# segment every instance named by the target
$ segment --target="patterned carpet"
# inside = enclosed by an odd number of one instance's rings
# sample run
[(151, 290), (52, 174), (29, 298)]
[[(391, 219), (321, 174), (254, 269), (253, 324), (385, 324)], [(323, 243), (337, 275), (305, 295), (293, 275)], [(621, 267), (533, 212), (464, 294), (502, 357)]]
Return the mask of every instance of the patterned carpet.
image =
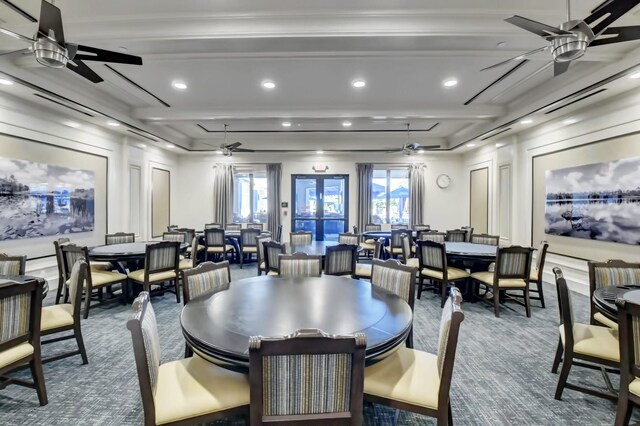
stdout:
[[(562, 402), (553, 399), (557, 378), (550, 370), (558, 336), (558, 313), (554, 287), (546, 284), (547, 309), (534, 308), (530, 320), (524, 314), (524, 308), (513, 304), (514, 310), (502, 309), (500, 319), (495, 318), (489, 305), (464, 303), (466, 318), (462, 325), (451, 394), (454, 423), (460, 425), (611, 425), (615, 419), (615, 407), (613, 403), (566, 389)], [(90, 364), (82, 366), (79, 356), (54, 362), (44, 366), (49, 405), (39, 407), (35, 391), (13, 385), (0, 391), (0, 425), (138, 425), (144, 423), (130, 334), (126, 326), (131, 307), (116, 304), (109, 307), (93, 309), (89, 318), (81, 323)], [(179, 313), (182, 305), (175, 302), (175, 295), (169, 293), (152, 299), (158, 319), (163, 362), (183, 357), (184, 343), (179, 324)], [(439, 299), (428, 292), (421, 300), (416, 300), (414, 328), (415, 348), (435, 352), (440, 312)], [(381, 406), (365, 408), (365, 425), (392, 425), (393, 411)], [(574, 367), (569, 380), (605, 388), (599, 372)], [(398, 425), (436, 424), (433, 419), (402, 411)], [(574, 299), (576, 321), (588, 321), (588, 298), (575, 294)], [(45, 346), (44, 357), (64, 348), (74, 349), (73, 340)], [(234, 266), (232, 272), (233, 280), (255, 275), (255, 265), (241, 270)], [(51, 305), (54, 295), (49, 294), (45, 303)], [(243, 422), (220, 422), (235, 425)], [(617, 376), (611, 377), (617, 387)]]

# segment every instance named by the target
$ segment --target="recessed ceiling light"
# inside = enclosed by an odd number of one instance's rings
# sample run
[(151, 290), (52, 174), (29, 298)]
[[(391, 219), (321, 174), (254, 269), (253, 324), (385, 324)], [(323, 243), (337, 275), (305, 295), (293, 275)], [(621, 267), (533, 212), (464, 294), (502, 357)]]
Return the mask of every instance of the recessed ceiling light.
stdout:
[(466, 146), (469, 147), (475, 147), (475, 143), (467, 143)]
[(63, 122), (63, 124), (69, 127), (75, 128), (79, 128), (80, 126), (80, 124), (76, 122), (72, 121), (67, 121)]
[(171, 144), (166, 144), (166, 148), (171, 149), (175, 148), (175, 145)]
[(319, 150), (315, 152), (318, 154), (322, 154), (325, 152), (321, 150)]
[(10, 80), (4, 79), (0, 79), (0, 85), (10, 86), (14, 84), (14, 82)]
[(419, 154), (423, 154), (425, 152), (424, 149), (420, 149), (417, 151)]
[(108, 121), (107, 123), (109, 126), (116, 127), (120, 126), (120, 123), (113, 121)]
[(532, 121), (534, 120), (526, 118), (528, 119), (524, 119), (519, 122), (522, 124), (530, 124), (534, 122)]
[(373, 116), (372, 119), (377, 120), (386, 120), (387, 118), (387, 116)]
[(444, 81), (443, 82), (443, 86), (448, 87), (452, 87), (457, 85), (458, 83), (457, 79), (452, 78)]
[(144, 149), (148, 146), (147, 145), (142, 143), (141, 143), (137, 145), (139, 146), (137, 147)]
[(219, 155), (223, 154), (223, 151), (219, 150), (218, 150), (217, 149), (216, 154), (221, 154)]
[(343, 121), (342, 124), (343, 127), (349, 127), (353, 124), (349, 121)]
[(181, 81), (174, 81), (173, 80), (172, 85), (175, 89), (182, 90), (183, 90), (187, 89), (187, 85), (185, 82)]
[(574, 118), (570, 118), (563, 120), (562, 124), (568, 125), (575, 124), (578, 120)]
[(495, 146), (496, 148), (500, 148), (500, 147), (504, 146), (504, 143), (496, 143)]
[(291, 122), (284, 121), (286, 122), (282, 122), (282, 126), (285, 127), (291, 127), (292, 123), (291, 125)]
[(506, 46), (506, 42), (502, 41), (500, 42), (499, 42), (495, 45), (500, 48), (501, 48)]
[(640, 72), (636, 72), (632, 74), (629, 77), (633, 79), (637, 79), (640, 78)]
[(270, 90), (275, 88), (276, 86), (275, 82), (274, 82), (271, 80), (265, 80), (261, 83), (263, 88), (268, 89)]
[(352, 86), (355, 88), (362, 88), (366, 86), (366, 81), (361, 79), (357, 79), (352, 82)]

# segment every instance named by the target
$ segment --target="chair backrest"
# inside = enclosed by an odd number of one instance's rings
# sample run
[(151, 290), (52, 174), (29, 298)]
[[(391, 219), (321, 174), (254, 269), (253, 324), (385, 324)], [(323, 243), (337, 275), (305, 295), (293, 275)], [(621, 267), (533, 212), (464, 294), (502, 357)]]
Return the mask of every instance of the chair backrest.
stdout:
[(208, 247), (224, 247), (226, 243), (225, 233), (225, 229), (215, 228), (207, 228), (204, 230), (205, 240), (205, 245), (208, 249)]
[(465, 241), (470, 242), (471, 240), (471, 236), (473, 233), (474, 228), (470, 226), (462, 226), (460, 229), (465, 231), (466, 233)]
[(367, 232), (371, 231), (373, 232), (377, 231), (381, 231), (381, 225), (379, 224), (370, 224), (372, 223), (364, 225), (364, 231)]
[(131, 243), (135, 242), (135, 233), (130, 233), (118, 232), (114, 234), (105, 234), (105, 244), (108, 245), (118, 244)]
[(412, 257), (412, 253), (411, 249), (412, 243), (412, 239), (406, 234), (402, 234), (401, 237), (401, 243), (402, 251), (403, 263), (407, 264), (406, 263), (408, 259)]
[(69, 243), (71, 241), (67, 238), (61, 238), (53, 242), (54, 246), (54, 250), (56, 258), (58, 271), (58, 285), (62, 285), (62, 284), (66, 279), (65, 264), (62, 251), (61, 246)]
[(383, 255), (383, 248), (385, 243), (385, 239), (383, 238), (379, 238), (379, 239), (375, 241), (375, 244), (372, 257), (374, 259), (382, 259)]
[(629, 384), (638, 377), (640, 377), (640, 342), (638, 338), (640, 335), (640, 305), (619, 298), (616, 302), (618, 309), (618, 322), (619, 328), (618, 332), (620, 352), (620, 397), (623, 397), (622, 389), (628, 389)]
[(448, 242), (465, 242), (467, 239), (467, 232), (463, 230), (447, 230), (446, 233), (445, 240)]
[(300, 245), (311, 244), (313, 240), (313, 237), (311, 232), (300, 231), (301, 232), (290, 232), (290, 244), (295, 245)]
[(323, 425), (351, 424), (362, 425), (364, 366), (366, 339), (364, 333), (358, 333), (354, 336), (330, 336), (317, 329), (312, 330), (299, 330), (289, 336), (282, 338), (271, 338), (251, 337), (249, 341), (250, 375), (250, 421), (252, 426), (264, 425), (268, 416), (268, 424), (292, 424), (299, 420), (301, 424)]
[(265, 261), (265, 256), (264, 247), (263, 243), (266, 242), (271, 241), (271, 237), (264, 235), (266, 236), (264, 236), (259, 235), (255, 237), (256, 246), (257, 248), (257, 258), (258, 268), (261, 263)]
[(555, 277), (559, 312), (561, 325), (564, 331), (564, 345), (565, 351), (573, 351), (574, 342), (573, 329), (574, 321), (572, 295), (568, 288), (566, 281), (563, 276), (562, 270), (558, 267), (554, 267), (553, 270)]
[(225, 228), (228, 231), (238, 231), (242, 229), (242, 224), (240, 223), (232, 223), (226, 225)]
[(358, 234), (354, 233), (340, 233), (339, 235), (338, 242), (341, 244), (347, 244), (358, 245), (360, 240), (360, 236)]
[[(87, 279), (89, 272), (89, 267), (84, 257), (80, 257), (72, 267), (70, 275), (68, 288), (69, 302), (72, 305), (74, 321), (80, 321), (80, 316), (83, 287)], [(60, 285), (65, 285), (61, 283)]]
[(391, 229), (390, 246), (392, 248), (401, 248), (402, 244), (401, 237), (403, 234), (412, 235), (412, 231), (408, 229), (407, 230), (405, 225), (405, 228), (397, 229)]
[(528, 283), (530, 278), (530, 270), (531, 266), (532, 250), (530, 247), (512, 246), (508, 247), (498, 248), (497, 253), (494, 277), (494, 283), (501, 279), (522, 279)]
[(193, 267), (197, 266), (198, 262), (198, 249), (199, 243), (198, 245), (199, 240), (198, 237), (194, 236), (191, 241), (191, 256), (190, 258), (192, 263), (192, 267)]
[(357, 225), (354, 225), (352, 226), (353, 234), (359, 234), (359, 229)]
[(0, 275), (25, 275), (26, 256), (9, 256), (3, 253), (0, 253)]
[(257, 228), (248, 228), (246, 229), (241, 229), (240, 233), (241, 236), (239, 242), (241, 248), (250, 247), (256, 247), (256, 238), (263, 232)]
[(187, 304), (190, 300), (203, 294), (211, 294), (228, 289), (231, 281), (231, 274), (228, 260), (218, 263), (208, 262), (204, 262), (194, 268), (183, 271), (183, 298), (184, 304)]
[(355, 275), (357, 256), (357, 245), (349, 244), (340, 244), (326, 247), (324, 271), (325, 275)]
[(185, 233), (186, 235), (185, 241), (183, 242), (187, 242), (190, 243), (195, 236), (196, 234), (195, 229), (191, 228), (177, 228), (176, 231)]
[(408, 303), (412, 310), (414, 306), (415, 282), (417, 268), (404, 265), (393, 259), (389, 259), (385, 261), (377, 259), (372, 259), (372, 265), (371, 284), (381, 287), (394, 293)]
[(161, 272), (174, 271), (177, 275), (179, 266), (179, 251), (180, 243), (172, 241), (164, 241), (156, 243), (149, 244), (146, 246), (145, 259), (145, 281), (149, 280), (149, 275)]
[(500, 237), (496, 235), (482, 234), (472, 234), (470, 240), (471, 243), (498, 246), (499, 244)]
[(291, 277), (320, 277), (322, 272), (322, 256), (309, 255), (305, 253), (297, 252), (293, 254), (279, 254), (279, 268), (280, 276)]
[(40, 322), (42, 302), (42, 285), (35, 280), (22, 283), (9, 282), (0, 284), (0, 335), (0, 353), (26, 342), (31, 343), (39, 357), (40, 349)]
[(221, 223), (210, 223), (204, 225), (204, 229), (211, 229), (215, 228), (217, 229), (221, 229), (223, 228)]
[(439, 330), (437, 360), (437, 365), (440, 378), (440, 386), (438, 394), (438, 407), (444, 407), (448, 406), (452, 375), (454, 366), (460, 325), (464, 319), (464, 314), (460, 306), (462, 300), (462, 296), (458, 288), (452, 287), (448, 298), (442, 311)]
[(590, 293), (591, 319), (598, 310), (594, 303), (593, 294), (596, 289), (607, 286), (620, 285), (640, 285), (640, 263), (629, 263), (622, 260), (614, 259), (604, 262), (588, 262)]
[(170, 232), (177, 230), (179, 227), (176, 225), (168, 225), (167, 227), (167, 231)]
[(276, 233), (276, 241), (281, 242), (282, 240), (282, 233), (283, 225), (279, 224)]
[(443, 273), (443, 279), (446, 279), (447, 269), (447, 263), (445, 243), (426, 240), (420, 240), (415, 243), (417, 244), (416, 253), (419, 260), (420, 270), (427, 268), (428, 269), (438, 271)]
[(538, 276), (541, 281), (543, 273), (548, 247), (547, 241), (541, 241), (540, 245), (538, 249), (536, 260), (536, 268), (538, 272)]
[(262, 231), (264, 228), (263, 229), (264, 224), (262, 223), (248, 223), (247, 226), (248, 229), (257, 229)]
[(263, 243), (264, 251), (265, 270), (279, 273), (279, 254), (286, 254), (286, 249), (285, 245), (274, 241), (268, 241)]
[(409, 229), (409, 226), (405, 224), (392, 224), (391, 226), (391, 230), (405, 230)]
[(419, 240), (428, 241), (432, 241), (436, 242), (443, 243), (446, 241), (446, 233), (434, 231), (422, 231), (418, 233), (417, 239)]
[[(73, 266), (81, 259), (87, 264), (90, 271), (90, 265), (87, 247), (82, 247), (69, 243), (60, 247), (62, 252), (64, 271), (64, 281), (70, 279)], [(89, 286), (92, 286), (92, 278), (90, 273), (88, 273), (86, 278)], [(59, 285), (63, 285), (63, 283), (59, 283)]]
[(155, 424), (155, 403), (154, 398), (159, 372), (161, 355), (160, 342), (155, 312), (151, 304), (148, 292), (142, 292), (134, 301), (132, 307), (132, 313), (127, 323), (127, 328), (131, 331), (135, 359), (145, 419), (145, 424)]
[(173, 232), (165, 232), (162, 237), (163, 241), (176, 241), (180, 243), (183, 243), (187, 241), (187, 234), (183, 232), (179, 232), (175, 231)]
[(426, 231), (430, 230), (430, 225), (424, 224), (415, 224), (416, 225), (413, 225), (412, 229), (417, 232), (422, 231)]

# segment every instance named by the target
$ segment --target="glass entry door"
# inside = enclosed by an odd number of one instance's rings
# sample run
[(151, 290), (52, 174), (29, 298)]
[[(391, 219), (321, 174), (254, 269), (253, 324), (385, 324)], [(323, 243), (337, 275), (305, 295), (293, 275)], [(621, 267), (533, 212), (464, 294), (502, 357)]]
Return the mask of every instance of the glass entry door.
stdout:
[(348, 222), (348, 175), (292, 175), (292, 230), (312, 232), (315, 240), (337, 241), (339, 233), (347, 232)]

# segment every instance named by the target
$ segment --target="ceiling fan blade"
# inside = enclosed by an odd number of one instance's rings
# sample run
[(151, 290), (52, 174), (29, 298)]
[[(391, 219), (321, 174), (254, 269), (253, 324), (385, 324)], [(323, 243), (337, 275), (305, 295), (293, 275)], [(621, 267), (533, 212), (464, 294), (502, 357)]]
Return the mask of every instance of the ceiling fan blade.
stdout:
[(75, 58), (87, 61), (96, 61), (114, 63), (119, 63), (135, 65), (142, 65), (142, 57), (111, 51), (83, 45), (73, 45), (78, 49)]
[(241, 142), (237, 142), (230, 144), (226, 144), (225, 147), (227, 149), (234, 150), (240, 147), (241, 146)]
[(29, 49), (25, 48), (26, 49), (21, 49), (13, 51), (2, 53), (1, 52), (0, 56), (13, 55), (11, 54), (22, 53), (31, 53), (31, 51)]
[(562, 62), (555, 62), (554, 60), (554, 77), (555, 77), (567, 71), (569, 67), (571, 62), (570, 61)]
[(624, 27), (614, 27), (608, 28), (600, 34), (603, 35), (612, 36), (595, 40), (590, 43), (590, 46), (596, 46), (616, 43), (640, 39), (640, 26), (628, 26)]
[(505, 19), (505, 21), (544, 38), (563, 36), (574, 36), (574, 34), (533, 20), (516, 15), (515, 15)]
[(429, 145), (427, 146), (423, 146), (419, 149), (430, 150), (439, 149), (440, 147), (440, 145)]
[(91, 81), (94, 83), (99, 83), (103, 81), (101, 77), (85, 64), (81, 61), (77, 59), (72, 60), (74, 61), (67, 61), (67, 68), (74, 72)]
[(60, 9), (45, 0), (42, 0), (38, 32), (39, 34), (55, 39), (58, 44), (64, 47), (65, 45), (63, 27)]
[(29, 43), (33, 43), (35, 40), (17, 33), (7, 30), (3, 28), (0, 28), (0, 33), (4, 34)]
[(606, 28), (622, 16), (631, 10), (640, 3), (640, 0), (612, 0), (601, 5), (592, 11), (591, 15), (583, 20), (589, 25), (595, 22), (598, 22), (592, 29), (595, 35), (597, 36), (603, 33)]
[(526, 53), (522, 54), (518, 56), (498, 63), (482, 69), (481, 71), (482, 71), (498, 67), (513, 61), (517, 61), (522, 60), (529, 56), (533, 55), (546, 50), (550, 47), (549, 46), (545, 46)]
[(235, 148), (234, 147), (233, 152), (255, 152), (255, 150), (242, 148)]

